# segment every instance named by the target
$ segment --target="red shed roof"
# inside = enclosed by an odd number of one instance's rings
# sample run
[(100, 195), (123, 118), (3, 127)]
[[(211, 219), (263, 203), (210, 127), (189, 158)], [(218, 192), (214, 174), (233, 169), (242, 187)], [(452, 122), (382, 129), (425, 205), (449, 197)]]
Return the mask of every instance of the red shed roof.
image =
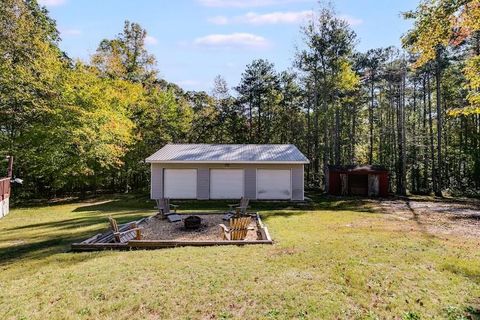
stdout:
[(351, 173), (388, 173), (388, 171), (384, 166), (378, 165), (341, 165), (343, 166), (328, 165), (328, 170), (332, 172)]

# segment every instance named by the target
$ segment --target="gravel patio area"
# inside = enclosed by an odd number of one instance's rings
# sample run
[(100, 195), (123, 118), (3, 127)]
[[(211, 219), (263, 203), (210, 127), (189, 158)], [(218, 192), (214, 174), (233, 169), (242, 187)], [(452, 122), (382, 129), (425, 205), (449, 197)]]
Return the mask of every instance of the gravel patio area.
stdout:
[[(160, 217), (154, 216), (143, 222), (139, 227), (143, 228), (141, 237), (145, 240), (162, 240), (215, 241), (222, 241), (222, 234), (219, 225), (224, 224), (228, 227), (230, 222), (222, 220), (224, 214), (209, 214), (196, 213), (194, 214), (181, 214), (182, 221), (172, 223), (167, 220)], [(189, 230), (184, 227), (183, 219), (192, 215), (198, 216), (202, 218), (201, 228), (194, 230)], [(246, 239), (244, 240), (257, 240), (257, 227), (254, 219), (253, 218)]]

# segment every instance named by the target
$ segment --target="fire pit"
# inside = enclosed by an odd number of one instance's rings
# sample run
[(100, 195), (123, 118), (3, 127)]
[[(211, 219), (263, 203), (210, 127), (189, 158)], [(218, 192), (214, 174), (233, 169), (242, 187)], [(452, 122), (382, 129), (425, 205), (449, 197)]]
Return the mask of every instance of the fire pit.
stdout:
[(185, 229), (192, 230), (200, 228), (201, 226), (202, 219), (198, 216), (190, 216), (184, 219), (184, 223)]

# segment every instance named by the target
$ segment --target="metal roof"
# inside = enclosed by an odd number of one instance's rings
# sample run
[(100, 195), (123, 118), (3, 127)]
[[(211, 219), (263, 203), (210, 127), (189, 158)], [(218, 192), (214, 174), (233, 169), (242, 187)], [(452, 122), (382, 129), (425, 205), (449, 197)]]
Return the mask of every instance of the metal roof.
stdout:
[(384, 172), (388, 172), (388, 171), (385, 166), (379, 165), (329, 165), (327, 169), (333, 172)]
[(161, 163), (165, 162), (174, 163), (187, 163), (206, 162), (229, 163), (309, 163), (308, 159), (293, 145), (289, 144), (168, 144), (146, 159), (146, 162), (153, 163)]

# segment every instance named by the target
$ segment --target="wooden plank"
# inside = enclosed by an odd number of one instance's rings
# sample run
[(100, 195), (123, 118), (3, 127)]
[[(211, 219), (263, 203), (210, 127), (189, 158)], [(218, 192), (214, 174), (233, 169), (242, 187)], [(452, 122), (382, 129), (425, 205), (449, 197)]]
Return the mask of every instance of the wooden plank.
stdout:
[(102, 236), (101, 232), (100, 234), (98, 234), (81, 242), (82, 243), (89, 243), (96, 242), (97, 238), (101, 236)]
[(71, 245), (72, 251), (77, 252), (89, 251), (112, 250), (142, 249), (155, 249), (179, 247), (192, 246), (211, 246), (234, 245), (273, 244), (273, 241), (263, 240), (257, 240), (251, 241), (243, 240), (221, 241), (181, 241), (159, 240), (132, 240), (127, 243), (74, 243)]
[(269, 241), (273, 241), (270, 236), (269, 231), (268, 233), (268, 228), (264, 227), (258, 229), (262, 237), (262, 240)]
[(273, 244), (273, 242), (268, 240), (238, 240), (216, 241), (187, 241), (155, 240), (132, 240), (128, 242), (128, 246), (132, 248), (162, 248), (171, 247), (194, 246), (210, 246), (233, 245), (241, 245), (264, 244)]
[(107, 250), (111, 249), (120, 250), (125, 250), (129, 248), (127, 244), (125, 243), (90, 243), (86, 244), (82, 243), (73, 243), (71, 246), (72, 251), (78, 252), (81, 251), (90, 251)]
[(257, 227), (260, 232), (261, 232), (263, 241), (264, 240), (270, 241), (274, 242), (273, 241), (269, 233), (268, 229), (263, 223), (259, 214), (258, 213), (256, 214), (257, 218)]
[(259, 214), (257, 213), (256, 212), (257, 227), (262, 228), (264, 227), (263, 223)]
[(96, 242), (99, 243), (105, 243), (112, 242), (114, 238), (114, 235), (112, 231), (110, 230), (105, 233), (104, 233), (102, 237), (98, 238)]

